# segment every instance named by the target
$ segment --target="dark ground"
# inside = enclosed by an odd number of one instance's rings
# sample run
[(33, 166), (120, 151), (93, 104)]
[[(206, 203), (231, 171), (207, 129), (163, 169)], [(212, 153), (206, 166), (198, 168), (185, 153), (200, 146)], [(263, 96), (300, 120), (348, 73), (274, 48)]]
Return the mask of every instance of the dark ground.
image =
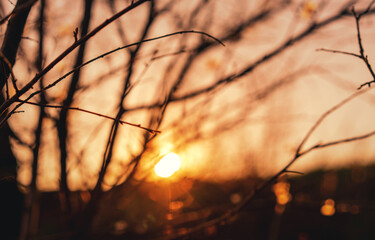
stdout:
[[(361, 239), (375, 239), (375, 166), (355, 166), (350, 168), (325, 171), (317, 171), (300, 176), (287, 176), (282, 180), (290, 184), (291, 199), (285, 206), (284, 212), (275, 213), (276, 197), (271, 187), (263, 192), (242, 211), (235, 217), (224, 224), (213, 225), (180, 238), (181, 239), (226, 239), (293, 240), (338, 239), (342, 240)], [(159, 237), (164, 238), (167, 231), (185, 232), (190, 228), (224, 213), (233, 207), (235, 201), (241, 199), (259, 183), (261, 179), (249, 178), (236, 181), (221, 183), (202, 182), (191, 179), (185, 179), (169, 185), (162, 182), (156, 183), (144, 183), (129, 195), (127, 192), (112, 194), (103, 200), (95, 224), (92, 239), (154, 239)], [(69, 239), (72, 233), (68, 229), (64, 215), (60, 207), (59, 195), (54, 192), (40, 194), (40, 211), (38, 224), (34, 224), (36, 233), (32, 239)], [(22, 208), (11, 208), (3, 206), (22, 206), (21, 202), (16, 202), (23, 197), (13, 193), (14, 198), (2, 198), (2, 226), (11, 232), (18, 228), (17, 219), (20, 215)], [(72, 196), (73, 210), (77, 217), (80, 213), (79, 209), (83, 207), (87, 198), (90, 194), (86, 192), (74, 192)], [(335, 203), (335, 213), (331, 216), (325, 216), (321, 214), (321, 208), (326, 199), (333, 199)], [(172, 209), (168, 209), (168, 185), (172, 194), (171, 201), (176, 203)], [(168, 212), (171, 219), (166, 219)], [(4, 214), (12, 217), (7, 219)], [(4, 181), (2, 187), (7, 187)]]

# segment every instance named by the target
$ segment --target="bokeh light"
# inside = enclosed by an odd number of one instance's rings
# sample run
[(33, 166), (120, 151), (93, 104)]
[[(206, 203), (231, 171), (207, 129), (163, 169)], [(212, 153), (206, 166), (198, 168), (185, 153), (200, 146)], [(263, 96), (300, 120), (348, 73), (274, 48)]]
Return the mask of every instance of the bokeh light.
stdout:
[(324, 201), (324, 203), (321, 208), (321, 214), (325, 216), (331, 216), (335, 214), (335, 203), (333, 199), (328, 199)]

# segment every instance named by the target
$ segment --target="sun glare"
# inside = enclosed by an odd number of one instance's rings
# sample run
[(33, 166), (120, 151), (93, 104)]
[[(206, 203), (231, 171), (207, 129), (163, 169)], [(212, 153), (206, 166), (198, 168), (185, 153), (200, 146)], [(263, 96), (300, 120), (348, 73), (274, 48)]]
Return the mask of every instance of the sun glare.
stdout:
[(181, 163), (181, 161), (178, 155), (174, 153), (169, 153), (163, 157), (155, 166), (154, 169), (156, 174), (161, 177), (165, 178), (169, 177), (175, 173), (180, 167)]

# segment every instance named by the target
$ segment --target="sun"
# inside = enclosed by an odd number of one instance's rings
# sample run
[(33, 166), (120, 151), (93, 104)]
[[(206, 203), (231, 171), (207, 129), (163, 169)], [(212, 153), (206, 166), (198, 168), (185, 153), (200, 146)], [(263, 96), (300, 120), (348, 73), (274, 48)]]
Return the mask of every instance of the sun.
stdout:
[(173, 153), (169, 153), (163, 157), (155, 166), (154, 169), (156, 174), (161, 177), (165, 178), (169, 177), (175, 173), (180, 167), (181, 163), (180, 157), (177, 154)]

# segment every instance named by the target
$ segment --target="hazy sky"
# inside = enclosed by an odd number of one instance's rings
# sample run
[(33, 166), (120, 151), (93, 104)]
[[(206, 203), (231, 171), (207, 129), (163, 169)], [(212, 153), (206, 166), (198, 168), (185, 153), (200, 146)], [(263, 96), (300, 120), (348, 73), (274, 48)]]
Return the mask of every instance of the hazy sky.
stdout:
[[(228, 84), (224, 84), (208, 94), (171, 104), (167, 109), (165, 118), (160, 128), (162, 132), (151, 144), (141, 163), (147, 170), (164, 151), (173, 151), (180, 155), (182, 162), (181, 176), (215, 179), (234, 178), (251, 174), (268, 175), (280, 169), (292, 158), (297, 147), (309, 129), (323, 113), (356, 91), (357, 86), (372, 79), (363, 62), (353, 56), (316, 51), (319, 47), (358, 53), (355, 22), (353, 16), (347, 16), (340, 20), (328, 25), (270, 60), (260, 64), (250, 73)], [(200, 1), (180, 0), (155, 22), (149, 33), (149, 38), (183, 30), (204, 31), (220, 39), (237, 25), (266, 8), (273, 9), (269, 17), (252, 26), (248, 27), (235, 38), (225, 42), (225, 47), (218, 44), (194, 60), (174, 96), (178, 97), (207, 87), (228, 76), (234, 76), (307, 28), (312, 21), (321, 21), (336, 13), (342, 5), (342, 1), (297, 1), (289, 7), (262, 5), (260, 1), (211, 1), (206, 5), (198, 7)], [(168, 94), (191, 50), (201, 41), (202, 37), (196, 34), (183, 34), (145, 44), (137, 58), (137, 67), (132, 79), (133, 88), (125, 104), (129, 108), (162, 101)], [(102, 160), (106, 140), (111, 122), (85, 113), (72, 113), (69, 118), (71, 126), (68, 162), (70, 187), (75, 188), (92, 184)], [(83, 68), (80, 86), (84, 87), (75, 98), (75, 106), (114, 117), (118, 98), (126, 74), (127, 54), (122, 50)], [(372, 90), (346, 105), (326, 119), (306, 143), (307, 147), (319, 143), (360, 135), (373, 130), (375, 96)], [(74, 41), (72, 31), (79, 25), (82, 8), (81, 1), (48, 1), (45, 61), (49, 62)], [(137, 40), (146, 18), (146, 6), (141, 6), (106, 29), (89, 41), (85, 60)], [(311, 153), (299, 160), (292, 170), (303, 171), (318, 167), (332, 167), (355, 163), (364, 164), (374, 159), (375, 150), (372, 146), (375, 138)], [(53, 190), (58, 184), (58, 156), (55, 127), (52, 121), (46, 119), (41, 153), (39, 187)], [(112, 183), (126, 172), (124, 166), (139, 152), (142, 145), (142, 130), (122, 125), (113, 162), (109, 169), (112, 175), (107, 180)], [(24, 113), (12, 117), (11, 124), (26, 142), (32, 143), (37, 111), (35, 107), (23, 106)], [(36, 71), (27, 69), (27, 61), (35, 57), (37, 42), (24, 40), (23, 50), (26, 58), (18, 60), (15, 70), (19, 79), (30, 79)], [(374, 36), (373, 15), (361, 19), (361, 27), (364, 46), (371, 62), (375, 55), (375, 47), (371, 40)], [(21, 161), (20, 181), (26, 183), (30, 180), (31, 151), (19, 146), (15, 146), (17, 156)], [(112, 15), (106, 1), (96, 1), (91, 29)], [(46, 76), (46, 82), (51, 82), (71, 69), (75, 56), (74, 52)], [(150, 116), (155, 113), (151, 111), (135, 111), (127, 113), (122, 120), (147, 125)], [(37, 33), (34, 25), (37, 18), (38, 4), (32, 10), (25, 35), (37, 39)], [(63, 81), (48, 93), (56, 104), (64, 97), (67, 81)], [(118, 11), (129, 3), (117, 1), (115, 7)], [(363, 9), (369, 1), (360, 1), (355, 9)], [(157, 1), (157, 9), (162, 8), (167, 1)], [(52, 116), (57, 116), (57, 110), (48, 110)], [(118, 28), (123, 28), (124, 36), (120, 37)]]

